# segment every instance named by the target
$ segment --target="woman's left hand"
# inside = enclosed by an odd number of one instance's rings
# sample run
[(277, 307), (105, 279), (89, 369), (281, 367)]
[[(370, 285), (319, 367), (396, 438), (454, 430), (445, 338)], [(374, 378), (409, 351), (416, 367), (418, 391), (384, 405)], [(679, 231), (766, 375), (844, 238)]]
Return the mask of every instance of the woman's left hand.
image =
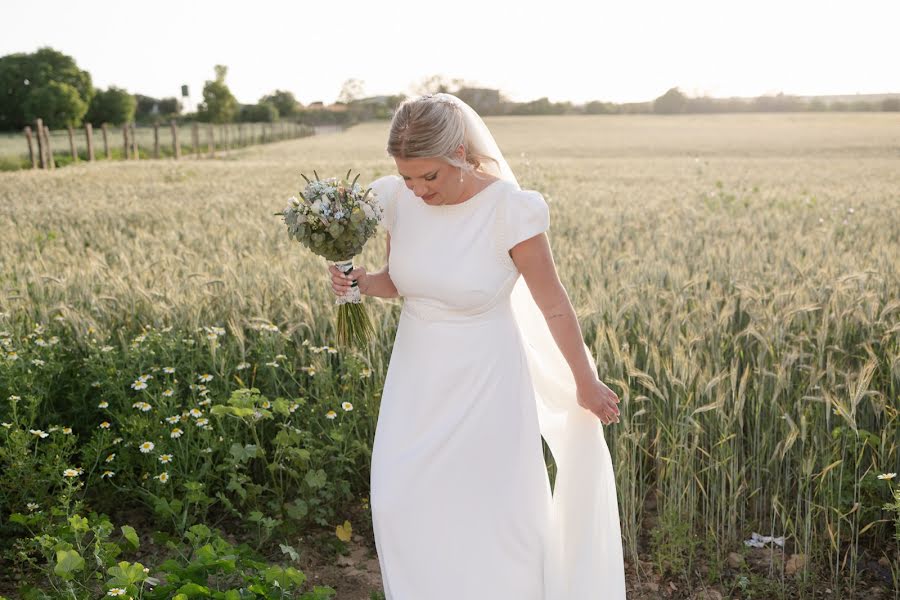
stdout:
[(577, 385), (577, 400), (579, 405), (595, 414), (601, 421), (605, 425), (619, 422), (619, 410), (616, 404), (620, 402), (618, 396), (600, 380), (595, 378), (594, 380)]

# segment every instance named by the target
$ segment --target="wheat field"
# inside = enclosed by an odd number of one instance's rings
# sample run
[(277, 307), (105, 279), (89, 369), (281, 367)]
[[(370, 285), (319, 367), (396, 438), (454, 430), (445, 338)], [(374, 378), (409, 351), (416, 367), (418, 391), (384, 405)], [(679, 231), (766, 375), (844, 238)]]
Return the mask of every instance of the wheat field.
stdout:
[[(881, 113), (657, 116), (496, 117), (486, 119), (523, 187), (542, 191), (550, 206), (550, 240), (556, 264), (597, 360), (600, 377), (621, 396), (621, 422), (605, 429), (617, 474), (626, 556), (650, 553), (670, 571), (692, 570), (700, 555), (711, 569), (754, 532), (786, 536), (785, 557), (800, 556), (828, 580), (852, 582), (865, 561), (886, 558), (895, 581), (900, 573), (895, 535), (898, 515), (884, 509), (894, 482), (876, 476), (900, 470), (897, 448), (900, 369), (900, 114)], [(388, 123), (365, 123), (340, 133), (233, 151), (220, 158), (81, 164), (49, 172), (22, 171), (0, 175), (0, 311), (16, 322), (45, 322), (60, 315), (79, 341), (98, 336), (127, 341), (146, 324), (191, 330), (205, 326), (227, 327), (237, 349), (244, 350), (242, 332), (260, 322), (273, 322), (295, 342), (333, 343), (333, 299), (325, 264), (288, 239), (277, 212), (300, 187), (300, 173), (343, 176), (350, 167), (366, 182), (395, 170), (384, 150)], [(401, 301), (367, 298), (368, 311), (380, 325), (379, 338), (362, 356), (383, 378)], [(381, 233), (356, 262), (372, 271), (382, 267), (386, 253)]]

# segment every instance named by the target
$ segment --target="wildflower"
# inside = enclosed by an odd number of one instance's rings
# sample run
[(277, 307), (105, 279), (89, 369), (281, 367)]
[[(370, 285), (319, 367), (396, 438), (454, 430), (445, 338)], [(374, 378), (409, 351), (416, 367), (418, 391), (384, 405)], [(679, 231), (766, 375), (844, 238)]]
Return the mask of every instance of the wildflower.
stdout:
[(140, 401), (139, 402), (135, 402), (132, 406), (142, 411), (142, 412), (146, 412), (152, 409), (152, 405), (146, 402)]
[(138, 379), (131, 384), (131, 387), (136, 390), (142, 390), (147, 388), (148, 386), (145, 381)]
[(48, 430), (49, 433), (52, 433), (58, 430), (60, 428), (57, 426), (51, 426)]
[(36, 366), (42, 366), (46, 364), (44, 360), (38, 359), (33, 359), (32, 358), (31, 363)]
[(45, 347), (49, 344), (41, 338), (36, 338), (34, 344), (40, 347)]
[(115, 438), (112, 443), (115, 445), (116, 445), (120, 444), (123, 440), (123, 438), (119, 437), (120, 438)]
[(109, 429), (110, 427), (110, 423), (107, 421), (103, 421), (99, 426), (99, 428), (105, 429)]
[(170, 437), (173, 439), (177, 439), (183, 435), (183, 431), (179, 428), (173, 428), (170, 433)]
[(3, 422), (1, 423), (0, 423), (3, 427), (8, 429), (12, 427), (12, 425), (11, 423)]
[(149, 379), (152, 379), (153, 377), (152, 375), (147, 374), (139, 376), (138, 380), (145, 382)]
[(114, 347), (110, 345), (105, 345), (100, 348), (101, 352), (107, 353), (113, 351)]
[(155, 446), (153, 442), (148, 441), (144, 441), (139, 447), (140, 451), (143, 453), (148, 453), (153, 450)]
[(202, 397), (206, 397), (209, 393), (209, 391), (208, 389), (204, 389), (198, 394)]
[(169, 374), (174, 374), (175, 370), (174, 367), (164, 367), (163, 370), (164, 373)]
[(330, 346), (327, 346), (325, 347), (329, 354), (335, 354), (339, 351), (335, 348)]
[(274, 368), (276, 368), (280, 365), (276, 362), (278, 361), (273, 361), (269, 362), (266, 362), (265, 364)]
[(209, 422), (210, 421), (206, 418), (201, 418), (196, 421), (196, 425), (201, 428), (203, 428), (207, 426)]
[(30, 429), (30, 433), (31, 433), (37, 437), (44, 438), (48, 437), (50, 435), (49, 434), (41, 430)]
[(172, 461), (173, 457), (173, 455), (169, 454), (161, 454), (159, 457), (159, 461), (162, 463), (168, 463)]
[(6, 357), (8, 361), (12, 362), (18, 359), (18, 355), (16, 352), (12, 351), (13, 352), (8, 352)]
[(8, 399), (9, 399), (10, 402), (20, 401), (21, 399), (21, 397), (17, 395), (10, 395)]
[(174, 391), (170, 388), (163, 391), (161, 395), (164, 397), (170, 397), (174, 395)]
[(892, 479), (896, 477), (897, 473), (893, 472), (889, 473), (886, 473), (878, 475), (878, 479), (887, 480), (888, 480)]
[(196, 408), (192, 408), (189, 412), (190, 416), (197, 418), (201, 417), (203, 413), (204, 412)]
[(133, 343), (138, 344), (142, 342), (146, 339), (146, 335), (142, 334), (137, 336), (133, 339)]
[(120, 588), (112, 587), (107, 593), (108, 596), (124, 596), (126, 592), (126, 590), (122, 588)]
[(176, 415), (172, 416), (170, 416), (165, 419), (168, 423), (172, 424), (176, 423), (180, 421), (180, 416)]
[(63, 434), (68, 435), (72, 434), (72, 428), (70, 427), (63, 427), (62, 430)]
[(271, 403), (267, 400), (264, 400), (261, 404), (262, 408), (264, 409), (268, 409), (271, 407)]
[(59, 338), (56, 336), (52, 336), (49, 340), (50, 345), (55, 345), (59, 343)]
[(346, 401), (341, 404), (342, 408), (346, 411), (350, 411), (354, 408), (353, 407), (352, 403)]
[(107, 401), (102, 401), (98, 404), (98, 408), (102, 409), (107, 408), (108, 408), (109, 404)]
[(283, 354), (277, 354), (275, 357), (276, 360), (280, 360), (279, 359), (283, 360), (287, 360), (287, 356)]
[(241, 362), (234, 368), (239, 371), (246, 369), (250, 367), (250, 363), (246, 362)]
[(112, 453), (108, 455), (105, 460), (106, 463), (112, 462), (113, 461), (116, 455), (115, 453)]
[(299, 403), (294, 402), (296, 403), (292, 403), (289, 407), (289, 412), (291, 413), (295, 412), (300, 405), (299, 404)]
[(78, 476), (82, 474), (83, 470), (80, 468), (68, 468), (63, 471), (63, 476), (69, 478), (73, 478)]
[(202, 406), (206, 406), (210, 404), (211, 404), (212, 400), (207, 398), (202, 401), (198, 402), (198, 405)]
[(101, 384), (99, 381), (95, 381), (91, 383), (91, 386), (97, 388), (101, 386)]
[(307, 339), (303, 341), (301, 345), (304, 346), (309, 346), (310, 343), (308, 339)]
[(363, 378), (367, 378), (371, 376), (372, 372), (372, 370), (368, 368), (363, 368), (360, 373), (360, 377)]
[(29, 502), (25, 505), (28, 509), (28, 510), (33, 512), (35, 511), (39, 508), (39, 504), (33, 502)]
[(334, 419), (337, 415), (337, 413), (333, 410), (329, 410), (326, 414), (326, 418), (330, 419)]
[(165, 483), (169, 480), (169, 476), (167, 472), (163, 472), (158, 475), (154, 477), (154, 478), (158, 479), (161, 483)]
[(114, 476), (115, 474), (113, 471), (109, 470), (105, 470), (101, 476), (101, 478), (110, 478)]
[(206, 373), (203, 374), (198, 376), (198, 381), (202, 382), (203, 383), (211, 381), (213, 379), (213, 375)]

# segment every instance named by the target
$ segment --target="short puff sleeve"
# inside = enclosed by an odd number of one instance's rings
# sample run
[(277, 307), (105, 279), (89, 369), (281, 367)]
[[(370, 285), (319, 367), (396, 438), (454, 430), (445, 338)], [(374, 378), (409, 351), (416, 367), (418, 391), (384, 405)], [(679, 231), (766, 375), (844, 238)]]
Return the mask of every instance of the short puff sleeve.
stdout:
[(386, 175), (375, 180), (370, 185), (377, 201), (382, 210), (383, 218), (381, 225), (390, 233), (393, 231), (394, 224), (396, 221), (396, 202), (400, 187), (403, 183), (400, 177), (395, 175)]
[(533, 190), (517, 190), (507, 195), (503, 227), (503, 247), (506, 252), (520, 242), (546, 231), (549, 227), (549, 208), (542, 194)]

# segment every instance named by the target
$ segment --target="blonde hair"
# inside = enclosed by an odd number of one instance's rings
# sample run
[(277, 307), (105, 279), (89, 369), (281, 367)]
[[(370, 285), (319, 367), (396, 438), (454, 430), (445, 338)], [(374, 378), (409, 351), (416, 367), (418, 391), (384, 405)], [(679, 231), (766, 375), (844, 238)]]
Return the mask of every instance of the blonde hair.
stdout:
[[(419, 158), (439, 158), (452, 165), (478, 176), (477, 172), (487, 160), (499, 165), (498, 161), (470, 143), (461, 109), (452, 102), (433, 95), (425, 95), (420, 97), (403, 101), (397, 108), (393, 117), (388, 138), (387, 151), (390, 156), (404, 159)], [(460, 160), (454, 154), (461, 143), (464, 147), (466, 156), (465, 162)]]

